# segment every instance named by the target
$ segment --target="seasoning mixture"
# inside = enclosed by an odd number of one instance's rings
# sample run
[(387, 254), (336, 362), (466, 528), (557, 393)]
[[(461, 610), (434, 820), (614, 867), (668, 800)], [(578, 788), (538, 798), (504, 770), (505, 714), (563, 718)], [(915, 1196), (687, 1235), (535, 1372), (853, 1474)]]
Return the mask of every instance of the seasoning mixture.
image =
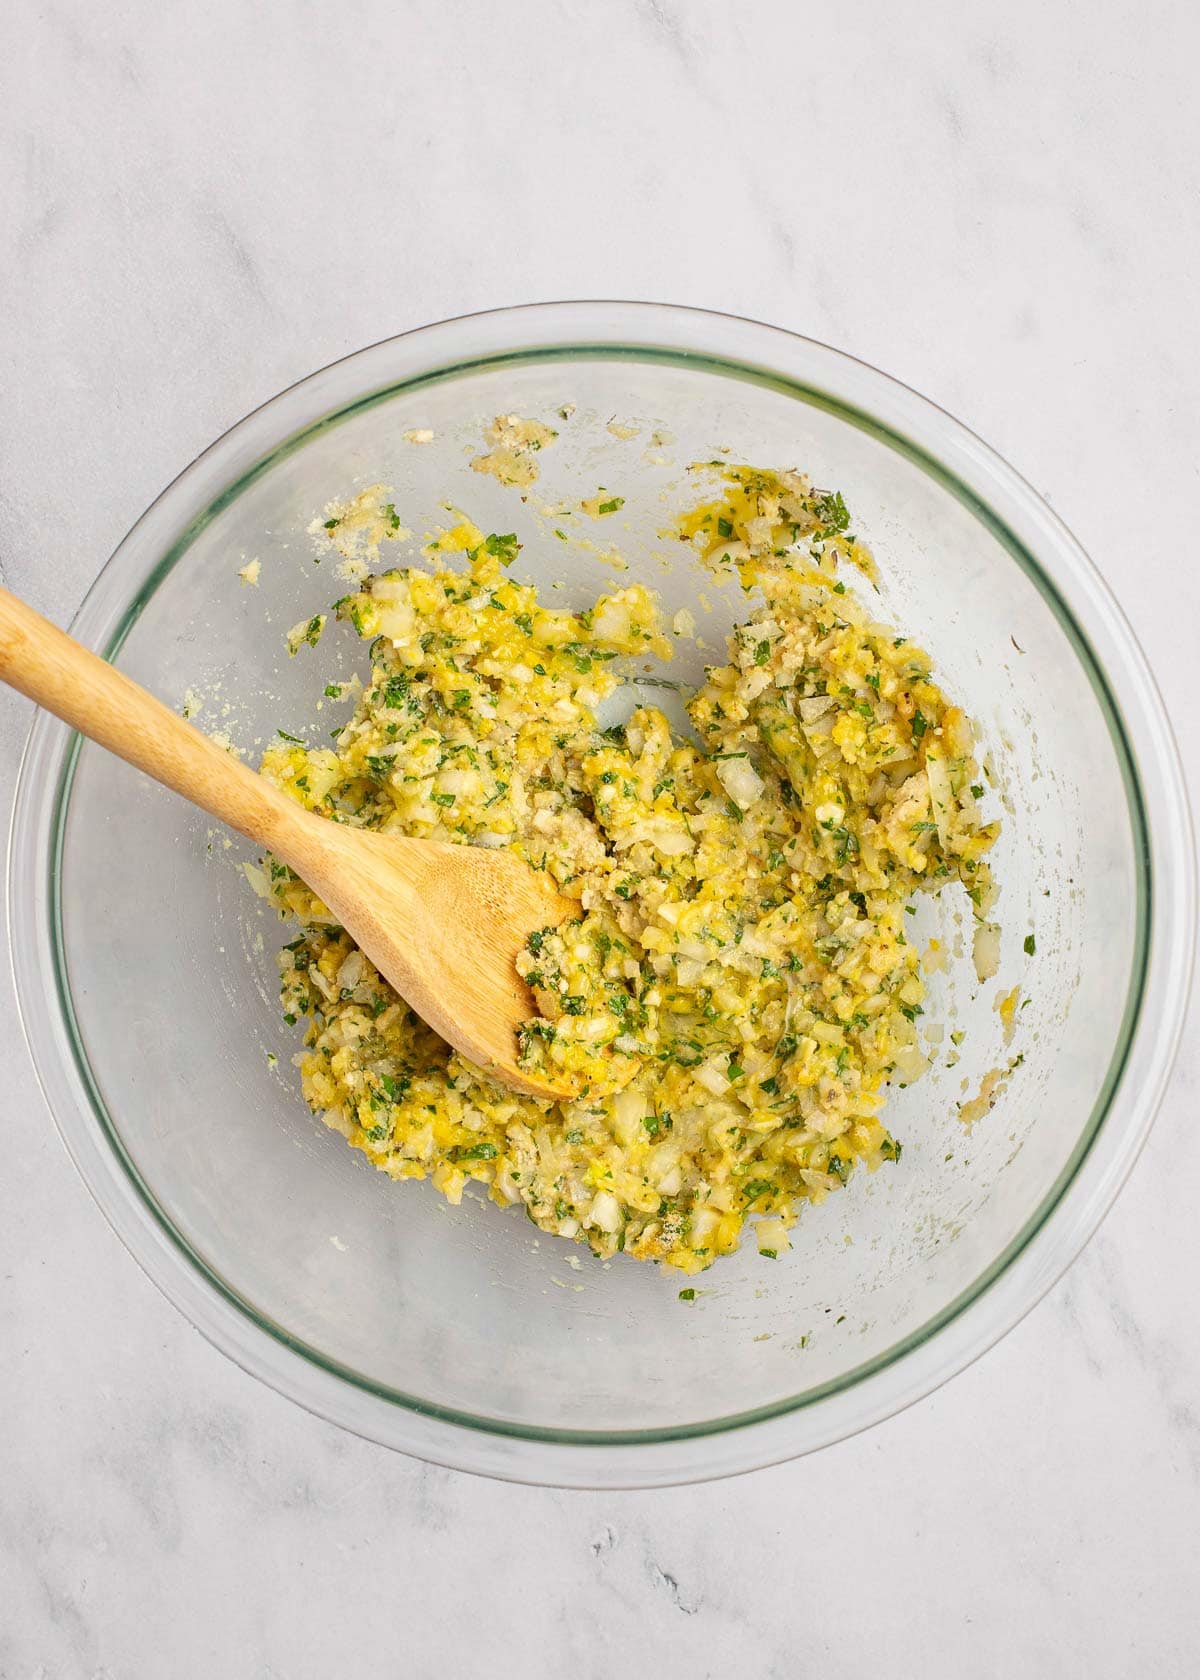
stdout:
[[(675, 533), (712, 572), (735, 574), (758, 601), (687, 704), (691, 734), (676, 731), (656, 706), (620, 707), (633, 661), (671, 658), (654, 594), (634, 583), (575, 613), (554, 608), (509, 573), (521, 548), (514, 535), (484, 533), (464, 518), (426, 543), (424, 566), (363, 576), (334, 609), (370, 647), (370, 678), (325, 689), (355, 706), (331, 747), (308, 748), (287, 737), (265, 754), (262, 772), (308, 808), (347, 823), (518, 851), (579, 903), (578, 919), (532, 938), (518, 962), (538, 1009), (520, 1035), (526, 1064), (568, 1076), (574, 1099), (549, 1104), (496, 1087), (418, 1021), (292, 872), (270, 861), (264, 890), (301, 928), (280, 958), (287, 1020), (308, 1019), (299, 1071), (308, 1104), (393, 1178), (426, 1178), (455, 1203), (474, 1178), (501, 1204), (521, 1204), (541, 1230), (696, 1273), (736, 1247), (749, 1220), (761, 1254), (779, 1256), (800, 1208), (901, 1154), (881, 1115), (889, 1081), (912, 1081), (927, 1065), (916, 1030), (924, 996), (920, 956), (904, 934), (912, 895), (961, 881), (983, 923), (995, 893), (985, 856), (998, 831), (979, 814), (984, 790), (970, 722), (933, 681), (930, 657), (906, 636), (879, 622), (842, 574), (874, 575), (840, 495), (817, 491), (803, 474), (724, 466), (720, 497), (683, 516)], [(393, 507), (374, 491), (333, 508), (321, 527), (331, 543), (365, 534), (370, 551), (401, 530)], [(314, 619), (296, 645), (321, 635)]]

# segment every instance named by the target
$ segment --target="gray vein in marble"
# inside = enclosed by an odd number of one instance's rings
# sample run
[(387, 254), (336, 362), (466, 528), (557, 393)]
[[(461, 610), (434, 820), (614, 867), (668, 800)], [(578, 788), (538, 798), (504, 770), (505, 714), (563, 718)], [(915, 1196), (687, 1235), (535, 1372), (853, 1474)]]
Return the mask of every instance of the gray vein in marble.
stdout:
[(648, 1576), (653, 1587), (666, 1595), (672, 1604), (685, 1616), (695, 1615), (700, 1608), (699, 1601), (690, 1602), (684, 1597), (677, 1578), (652, 1560), (648, 1560), (647, 1567)]
[(593, 1557), (600, 1558), (615, 1548), (619, 1542), (619, 1537), (616, 1530), (610, 1524), (605, 1524), (597, 1537), (590, 1542), (589, 1549)]
[(266, 302), (262, 279), (253, 256), (219, 204), (214, 204), (205, 210), (202, 221), (213, 230), (218, 243), (225, 251), (233, 269), (241, 278), (247, 291), (251, 292), (261, 301)]
[(656, 37), (666, 46), (689, 71), (694, 72), (698, 62), (698, 55), (680, 13), (671, 7), (666, 0), (635, 0), (637, 11), (651, 23)]

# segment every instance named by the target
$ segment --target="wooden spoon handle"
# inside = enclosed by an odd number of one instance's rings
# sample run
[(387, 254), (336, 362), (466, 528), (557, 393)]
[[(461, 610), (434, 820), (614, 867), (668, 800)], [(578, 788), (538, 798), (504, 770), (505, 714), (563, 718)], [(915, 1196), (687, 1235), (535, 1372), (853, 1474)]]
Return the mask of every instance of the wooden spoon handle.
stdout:
[(271, 848), (279, 832), (294, 827), (305, 814), (288, 798), (110, 664), (90, 652), (10, 593), (0, 588), (0, 678), (86, 736), (251, 839)]

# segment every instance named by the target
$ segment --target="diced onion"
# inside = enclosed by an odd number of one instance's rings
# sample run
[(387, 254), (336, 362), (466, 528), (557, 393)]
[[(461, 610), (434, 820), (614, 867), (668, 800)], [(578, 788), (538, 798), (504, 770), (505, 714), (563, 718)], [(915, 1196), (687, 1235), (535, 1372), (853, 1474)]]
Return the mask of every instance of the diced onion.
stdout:
[(618, 1093), (612, 1102), (612, 1117), (614, 1130), (620, 1142), (626, 1146), (631, 1143), (641, 1128), (641, 1122), (646, 1110), (645, 1100), (639, 1092), (627, 1089)]
[(595, 1197), (586, 1223), (609, 1234), (614, 1234), (619, 1230), (621, 1222), (620, 1206), (615, 1196), (609, 1191), (601, 1190)]
[(787, 1227), (781, 1219), (770, 1218), (758, 1221), (755, 1228), (755, 1235), (759, 1251), (768, 1250), (778, 1254), (788, 1250), (791, 1246)]
[(995, 976), (1000, 966), (1001, 946), (1000, 928), (994, 923), (981, 921), (976, 924), (973, 943), (973, 961), (978, 981), (983, 982)]
[(708, 1061), (697, 1067), (692, 1074), (698, 1084), (715, 1096), (723, 1095), (729, 1088), (729, 1081), (715, 1061)]
[(716, 772), (717, 776), (728, 795), (740, 808), (745, 809), (754, 804), (762, 795), (765, 785), (747, 758), (731, 758), (718, 761)]

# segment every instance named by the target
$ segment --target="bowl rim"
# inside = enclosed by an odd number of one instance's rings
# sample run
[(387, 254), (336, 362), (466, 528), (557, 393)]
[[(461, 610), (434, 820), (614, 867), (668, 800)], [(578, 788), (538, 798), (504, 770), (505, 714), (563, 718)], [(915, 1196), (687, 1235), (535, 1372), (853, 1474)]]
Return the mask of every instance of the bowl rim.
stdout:
[[(566, 1485), (652, 1485), (733, 1473), (816, 1449), (892, 1414), (957, 1373), (1015, 1324), (1065, 1270), (1096, 1228), (1138, 1155), (1162, 1096), (1182, 1031), (1193, 959), (1195, 862), (1183, 774), (1164, 708), (1136, 638), (1083, 549), (1025, 480), (959, 422), (909, 388), (843, 352), (763, 323), (670, 305), (594, 301), (531, 304), (455, 318), (383, 340), (315, 371), (250, 412), (178, 475), (131, 528), (90, 589), (71, 627), (79, 638), (114, 659), (146, 602), (206, 524), (259, 476), (327, 427), (421, 385), (528, 360), (637, 357), (749, 381), (832, 411), (914, 461), (983, 522), (1041, 592), (1089, 676), (1122, 769), (1140, 869), (1135, 950), (1122, 1024), (1101, 1091), (1063, 1169), (1015, 1237), (966, 1289), (898, 1342), (829, 1382), (762, 1407), (695, 1424), (617, 1431), (568, 1430), (480, 1417), (381, 1385), (303, 1343), (241, 1296), (177, 1231), (128, 1155), (88, 1065), (66, 971), (61, 902), (64, 826), (81, 739), (43, 713), (35, 718), (20, 765), (10, 833), (7, 897), (17, 1003), (37, 1076), (64, 1142), (101, 1210), (148, 1275), (205, 1335), (244, 1368), (328, 1419), (390, 1446), (455, 1467)], [(361, 386), (369, 368), (387, 362), (393, 377)], [(1122, 707), (1107, 672), (1113, 666), (1121, 677)], [(970, 1309), (992, 1302), (987, 1325)], [(1038, 555), (1054, 554), (1054, 577)]]

